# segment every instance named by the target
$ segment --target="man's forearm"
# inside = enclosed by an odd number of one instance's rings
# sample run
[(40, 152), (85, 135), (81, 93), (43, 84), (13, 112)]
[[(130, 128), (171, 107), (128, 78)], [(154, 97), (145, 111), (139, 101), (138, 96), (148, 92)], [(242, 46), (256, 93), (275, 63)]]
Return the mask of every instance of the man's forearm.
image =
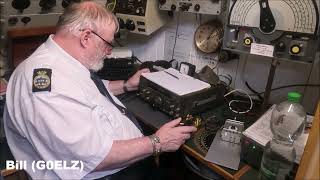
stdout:
[(103, 161), (96, 167), (94, 171), (109, 170), (125, 167), (152, 154), (153, 152), (153, 147), (151, 142), (149, 138), (147, 137), (140, 137), (142, 138), (137, 138), (129, 140), (121, 140), (113, 141), (113, 143), (112, 147), (110, 151)]
[(109, 85), (108, 86), (113, 95), (118, 95), (124, 93), (124, 82), (126, 81), (122, 80), (118, 80), (114, 81), (109, 81)]

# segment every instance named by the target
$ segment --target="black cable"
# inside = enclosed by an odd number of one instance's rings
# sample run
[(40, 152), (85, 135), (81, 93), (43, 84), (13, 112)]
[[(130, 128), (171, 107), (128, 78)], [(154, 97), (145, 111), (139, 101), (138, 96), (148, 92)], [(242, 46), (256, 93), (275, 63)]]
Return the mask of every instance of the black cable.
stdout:
[(249, 90), (253, 92), (259, 99), (260, 100), (264, 101), (263, 100), (263, 97), (249, 85), (247, 81), (245, 81), (245, 84)]
[(173, 49), (172, 55), (171, 59), (173, 59), (175, 48), (177, 40), (178, 29), (179, 25), (179, 19), (180, 13), (178, 13), (177, 20), (177, 24), (176, 28), (175, 39)]
[(227, 79), (229, 81), (227, 85), (228, 86), (230, 86), (232, 83), (232, 76), (230, 79), (230, 76), (220, 75), (217, 76), (222, 77), (223, 77)]
[(137, 61), (141, 63), (142, 65), (142, 61), (140, 59), (133, 55), (132, 58), (134, 61)]
[[(295, 84), (291, 85), (282, 86), (275, 88), (271, 89), (271, 91), (277, 90), (285, 88), (294, 87), (300, 86), (307, 87), (320, 87), (320, 84)], [(262, 94), (266, 92), (264, 91), (257, 94)], [(256, 95), (254, 94), (249, 94), (252, 95)]]

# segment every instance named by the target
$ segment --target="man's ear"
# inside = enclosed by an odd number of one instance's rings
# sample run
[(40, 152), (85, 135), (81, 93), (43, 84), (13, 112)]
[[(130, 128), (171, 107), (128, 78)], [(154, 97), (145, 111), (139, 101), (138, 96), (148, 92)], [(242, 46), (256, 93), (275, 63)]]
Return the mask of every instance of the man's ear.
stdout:
[(91, 37), (91, 32), (88, 30), (83, 30), (80, 35), (80, 40), (81, 46), (85, 47), (89, 46), (90, 41), (89, 40)]

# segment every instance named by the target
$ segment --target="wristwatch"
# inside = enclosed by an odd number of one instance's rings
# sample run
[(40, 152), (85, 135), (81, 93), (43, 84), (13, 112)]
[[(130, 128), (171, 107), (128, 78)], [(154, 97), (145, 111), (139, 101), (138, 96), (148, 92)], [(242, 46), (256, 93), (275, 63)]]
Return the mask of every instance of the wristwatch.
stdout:
[(154, 156), (158, 156), (161, 152), (161, 148), (160, 139), (157, 135), (153, 134), (153, 135), (148, 136), (152, 144), (153, 148), (153, 154)]

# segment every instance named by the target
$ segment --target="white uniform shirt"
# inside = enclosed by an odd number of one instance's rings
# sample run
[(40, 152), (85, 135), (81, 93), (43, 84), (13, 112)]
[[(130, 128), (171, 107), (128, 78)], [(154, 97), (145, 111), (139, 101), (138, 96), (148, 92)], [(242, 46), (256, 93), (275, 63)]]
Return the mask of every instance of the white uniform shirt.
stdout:
[[(41, 45), (32, 55), (18, 66), (12, 75), (7, 88), (6, 101), (6, 109), (4, 113), (5, 130), (9, 146), (16, 160), (27, 160), (27, 172), (34, 179), (55, 179), (60, 178), (64, 179), (99, 178), (119, 171), (120, 169), (109, 171), (96, 172), (90, 173), (106, 156), (109, 152), (112, 146), (113, 140), (122, 140), (134, 138), (142, 136), (140, 130), (105, 97), (99, 91), (94, 83), (91, 79), (89, 70), (78, 61), (68, 54), (52, 40), (53, 35), (51, 35), (46, 42)], [(31, 168), (31, 162), (40, 160), (48, 161), (55, 160), (62, 160), (68, 162), (72, 160), (78, 160), (83, 162), (84, 167), (82, 173), (78, 170), (39, 170), (35, 169), (35, 173)], [(45, 68), (52, 70), (51, 81), (51, 91), (32, 92), (34, 69)], [(118, 104), (123, 105), (114, 95), (113, 98)]]

